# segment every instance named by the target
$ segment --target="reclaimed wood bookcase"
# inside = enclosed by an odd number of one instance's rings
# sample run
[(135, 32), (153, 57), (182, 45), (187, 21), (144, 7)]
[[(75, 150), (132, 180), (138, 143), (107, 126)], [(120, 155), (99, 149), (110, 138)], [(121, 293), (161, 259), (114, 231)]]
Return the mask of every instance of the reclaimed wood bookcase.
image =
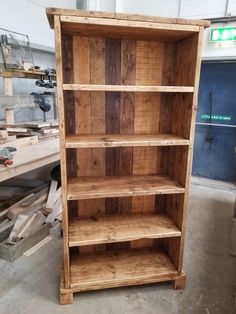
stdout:
[(73, 293), (83, 291), (167, 281), (172, 281), (174, 289), (185, 288), (185, 275), (182, 269), (185, 226), (193, 143), (194, 127), (199, 77), (203, 29), (210, 24), (206, 21), (160, 18), (156, 17), (48, 8), (47, 13), (50, 25), (55, 31), (57, 74), (57, 93), (60, 129), (61, 167), (63, 199), (64, 261), (60, 292), (60, 303), (65, 304), (73, 302)]

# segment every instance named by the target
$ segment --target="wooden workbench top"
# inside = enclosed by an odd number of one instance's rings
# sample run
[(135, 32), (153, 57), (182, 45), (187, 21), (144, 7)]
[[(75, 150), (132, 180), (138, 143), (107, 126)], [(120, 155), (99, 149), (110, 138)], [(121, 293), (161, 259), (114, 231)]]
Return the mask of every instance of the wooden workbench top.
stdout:
[(6, 167), (0, 165), (0, 182), (11, 178), (19, 175), (26, 172), (36, 169), (49, 164), (56, 161), (59, 161), (60, 157), (59, 150), (59, 143), (58, 139), (51, 139), (31, 146), (21, 151), (16, 151), (13, 155), (13, 165)]

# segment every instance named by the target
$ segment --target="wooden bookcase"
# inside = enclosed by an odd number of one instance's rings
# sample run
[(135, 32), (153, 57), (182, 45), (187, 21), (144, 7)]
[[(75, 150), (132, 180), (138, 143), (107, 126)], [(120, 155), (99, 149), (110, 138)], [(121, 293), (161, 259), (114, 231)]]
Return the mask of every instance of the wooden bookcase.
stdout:
[(60, 131), (61, 164), (63, 197), (64, 261), (60, 293), (60, 304), (73, 303), (73, 293), (83, 291), (167, 281), (172, 281), (174, 289), (185, 288), (185, 275), (182, 270), (185, 226), (192, 155), (195, 115), (196, 110), (201, 54), (201, 46), (204, 27), (210, 26), (207, 21), (175, 19), (49, 8), (47, 12), (50, 25), (55, 29), (55, 34), (58, 90), (57, 91)]

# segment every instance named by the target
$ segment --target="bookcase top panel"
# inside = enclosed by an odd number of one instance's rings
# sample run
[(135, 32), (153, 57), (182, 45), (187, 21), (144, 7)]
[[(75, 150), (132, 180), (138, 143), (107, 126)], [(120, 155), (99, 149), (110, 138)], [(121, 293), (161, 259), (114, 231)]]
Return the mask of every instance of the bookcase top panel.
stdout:
[(199, 27), (209, 27), (210, 23), (204, 20), (199, 20), (183, 19), (136, 15), (116, 13), (107, 13), (101, 12), (51, 8), (47, 8), (47, 14), (50, 26), (54, 29), (54, 15), (59, 15), (62, 27), (62, 33), (76, 33), (82, 36), (107, 37), (119, 37), (152, 40), (158, 39), (159, 40), (180, 40), (190, 35), (199, 31)]
[(53, 29), (53, 16), (56, 15), (79, 16), (77, 17), (89, 17), (115, 19), (123, 20), (138, 21), (148, 22), (163, 23), (173, 24), (190, 25), (194, 25), (208, 27), (210, 26), (210, 22), (206, 20), (187, 19), (179, 18), (170, 18), (154, 16), (148, 16), (135, 14), (113, 13), (109, 12), (91, 11), (69, 9), (51, 8), (47, 8), (46, 11), (50, 25)]

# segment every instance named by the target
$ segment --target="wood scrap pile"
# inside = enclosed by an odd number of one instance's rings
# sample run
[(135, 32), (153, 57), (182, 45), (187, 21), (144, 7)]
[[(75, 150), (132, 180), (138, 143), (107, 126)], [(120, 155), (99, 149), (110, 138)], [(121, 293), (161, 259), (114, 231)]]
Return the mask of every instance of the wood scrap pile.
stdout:
[(23, 138), (23, 139), (31, 137), (37, 138), (37, 141), (58, 137), (59, 131), (58, 127), (58, 123), (57, 121), (49, 122), (40, 122), (34, 121), (32, 122), (28, 122), (10, 125), (4, 124), (0, 124), (0, 144), (5, 144), (11, 142), (11, 146), (12, 146), (12, 142)]
[(6, 244), (10, 246), (17, 244), (24, 239), (29, 238), (35, 234), (42, 226), (46, 224), (52, 227), (56, 222), (61, 221), (62, 210), (61, 187), (58, 187), (58, 181), (52, 180), (50, 184), (45, 184), (40, 187), (35, 189), (29, 194), (16, 202), (1, 212), (0, 213), (0, 239), (2, 243), (0, 243), (0, 258), (1, 256), (1, 246), (3, 243), (5, 251)]

